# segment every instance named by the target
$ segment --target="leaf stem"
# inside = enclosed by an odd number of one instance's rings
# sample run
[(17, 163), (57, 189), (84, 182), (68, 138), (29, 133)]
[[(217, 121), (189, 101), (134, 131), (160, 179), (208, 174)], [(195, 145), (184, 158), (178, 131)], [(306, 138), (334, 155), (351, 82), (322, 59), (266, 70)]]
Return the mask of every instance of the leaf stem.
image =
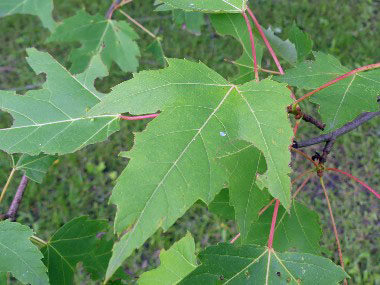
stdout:
[[(310, 178), (312, 174), (312, 172), (316, 171), (313, 169), (311, 169), (304, 172), (299, 175), (292, 181), (291, 180), (291, 185), (292, 185), (301, 178), (307, 174), (310, 174)], [(276, 199), (274, 198), (263, 208), (262, 208), (258, 214), (260, 216), (274, 203)], [(303, 187), (304, 185), (303, 186), (301, 185), (296, 191), (294, 195), (293, 196), (294, 199), (297, 194), (298, 194), (297, 191), (299, 192)]]
[(337, 172), (343, 174), (348, 177), (357, 182), (368, 190), (372, 193), (379, 199), (380, 199), (380, 194), (368, 185), (358, 178), (349, 173), (346, 172), (338, 169), (336, 168), (328, 168), (325, 170)]
[(247, 16), (247, 15), (244, 10), (244, 12), (242, 14), (245, 20), (249, 34), (251, 45), (252, 53), (254, 64), (254, 70), (256, 82), (259, 82), (258, 68), (256, 55), (256, 51), (255, 47), (254, 38), (250, 21)]
[[(328, 206), (330, 216), (333, 227), (333, 229), (337, 245), (340, 262), (342, 268), (344, 271), (344, 265), (343, 258), (342, 254), (341, 247), (337, 230), (335, 221), (332, 210), (328, 195), (324, 182), (323, 177), (320, 177), (320, 182), (326, 199)], [(345, 285), (347, 281), (345, 279)]]
[(280, 63), (276, 55), (264, 33), (259, 23), (253, 13), (249, 7), (247, 7), (247, 10), (254, 23), (260, 34), (262, 38), (272, 57), (280, 73), (280, 74), (284, 74), (284, 72)]
[(15, 167), (14, 169), (13, 167), (11, 172), (3, 189), (2, 190), (0, 197), (0, 203), (1, 203), (5, 195), (7, 190), (14, 175), (16, 171)]
[(128, 120), (132, 121), (137, 120), (142, 120), (151, 118), (155, 118), (160, 114), (147, 114), (149, 115), (133, 116), (129, 116), (119, 115), (119, 118), (123, 120)]
[(140, 23), (133, 18), (125, 12), (119, 9), (118, 11), (122, 14), (130, 21), (141, 29), (150, 36), (155, 39), (157, 39), (157, 36), (150, 31), (146, 28)]
[(316, 89), (306, 94), (300, 98), (295, 101), (294, 104), (298, 104), (307, 98), (320, 91), (354, 74), (368, 70), (379, 68), (380, 68), (380, 62), (378, 63), (372, 64), (355, 69), (347, 73), (332, 80)]
[(298, 119), (297, 119), (294, 127), (293, 130), (294, 138), (296, 136), (299, 126), (302, 120)]
[(46, 246), (48, 243), (45, 241), (36, 236), (33, 235), (30, 237), (31, 241), (43, 246)]
[[(247, 10), (254, 23), (258, 30), (262, 38), (272, 57), (280, 73), (280, 74), (284, 74), (284, 72), (280, 63), (276, 55), (262, 29), (262, 28), (257, 19), (254, 15), (250, 8), (247, 5)], [(296, 100), (296, 98), (292, 91), (291, 93), (291, 98), (294, 100)], [(291, 90), (289, 86), (288, 88)]]
[(272, 218), (272, 220), (270, 232), (268, 240), (268, 247), (269, 249), (273, 248), (273, 243), (275, 228), (276, 222), (278, 211), (279, 206), (280, 202), (281, 201), (277, 200), (276, 201)]
[[(294, 200), (299, 193), (304, 187), (311, 178), (312, 176), (312, 172), (311, 174), (310, 171), (308, 176), (296, 190), (294, 194), (293, 193), (293, 198)], [(313, 169), (312, 171), (314, 171)]]
[(316, 168), (318, 164), (309, 156), (305, 153), (296, 148), (292, 147), (290, 147), (290, 150), (296, 152), (304, 157), (312, 163), (313, 163)]
[(241, 234), (239, 233), (229, 242), (232, 244), (239, 238)]

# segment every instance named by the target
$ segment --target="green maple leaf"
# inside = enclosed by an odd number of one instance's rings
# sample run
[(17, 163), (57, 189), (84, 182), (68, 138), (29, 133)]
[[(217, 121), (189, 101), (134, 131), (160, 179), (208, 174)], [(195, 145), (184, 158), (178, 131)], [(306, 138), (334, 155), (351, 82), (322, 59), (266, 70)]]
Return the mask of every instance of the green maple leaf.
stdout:
[(266, 166), (264, 158), (261, 152), (251, 144), (243, 141), (237, 141), (224, 150), (224, 155), (216, 158), (227, 167), (230, 176), (229, 183), (229, 195), (230, 205), (234, 207), (235, 219), (238, 225), (240, 234), (240, 240), (244, 243), (246, 240), (252, 223), (258, 219), (260, 210), (269, 202), (269, 196), (266, 190), (263, 190), (258, 187), (256, 183), (256, 177), (266, 171)]
[(99, 57), (95, 57), (86, 72), (77, 76), (73, 76), (47, 53), (41, 52), (34, 49), (28, 49), (28, 62), (37, 74), (42, 73), (47, 73), (47, 80), (41, 89), (27, 92), (26, 95), (18, 95), (14, 92), (0, 91), (0, 109), (10, 113), (14, 119), (14, 123), (12, 127), (0, 130), (0, 149), (10, 153), (26, 153), (32, 155), (37, 155), (43, 152), (47, 154), (62, 154), (76, 151), (87, 145), (105, 140), (110, 135), (119, 129), (118, 122), (118, 116), (87, 116), (87, 111), (99, 102), (103, 95), (96, 91), (92, 84), (97, 77), (102, 77), (108, 74), (106, 68), (102, 63)]
[(183, 238), (177, 242), (170, 248), (167, 251), (163, 250), (160, 253), (160, 263), (161, 263), (159, 267), (150, 271), (144, 273), (139, 277), (138, 282), (139, 285), (154, 285), (158, 284), (163, 285), (172, 285), (176, 284), (196, 268), (197, 264), (195, 252), (195, 244), (193, 239), (190, 233), (186, 233), (188, 234)]
[(83, 45), (80, 48), (73, 50), (70, 54), (69, 58), (72, 63), (71, 70), (74, 73), (79, 73), (84, 71), (87, 67), (91, 60), (95, 55), (100, 54), (103, 61), (109, 70), (113, 61), (125, 72), (133, 72), (137, 70), (140, 53), (138, 46), (135, 40), (138, 39), (138, 35), (130, 26), (126, 21), (118, 21), (106, 19), (102, 16), (98, 15), (91, 16), (84, 11), (79, 11), (75, 16), (65, 19), (55, 30), (47, 41), (64, 42), (79, 42)]
[(205, 24), (204, 14), (199, 12), (188, 12), (181, 10), (173, 10), (172, 13), (173, 20), (174, 20), (176, 24), (181, 25), (185, 25), (185, 28), (189, 31), (197, 35), (200, 35), (202, 26)]
[(132, 79), (119, 85), (95, 107), (88, 114), (95, 115), (119, 113), (144, 114), (161, 110), (161, 114), (151, 122), (143, 133), (136, 135), (135, 146), (128, 154), (131, 159), (128, 165), (119, 178), (110, 200), (118, 206), (115, 225), (116, 232), (120, 234), (128, 230), (115, 245), (107, 276), (109, 278), (122, 262), (126, 258), (160, 227), (166, 230), (199, 199), (209, 204), (227, 180), (228, 176), (222, 165), (214, 159), (220, 152), (222, 146), (233, 139), (242, 139), (252, 143), (262, 151), (267, 161), (270, 193), (281, 200), (285, 207), (290, 207), (290, 180), (288, 175), (290, 158), (288, 148), (293, 135), (285, 109), (291, 102), (287, 87), (266, 79), (258, 83), (250, 82), (238, 87), (229, 83), (218, 74), (201, 63), (194, 63), (184, 60), (168, 59), (169, 67), (162, 70), (141, 72)]
[(157, 61), (161, 66), (166, 66), (166, 61), (164, 52), (162, 46), (161, 40), (158, 38), (156, 38), (146, 49), (146, 51), (150, 52)]
[[(239, 74), (233, 79), (233, 83), (240, 84), (254, 79), (254, 63), (249, 33), (247, 28), (246, 23), (242, 15), (238, 14), (222, 14), (218, 15), (211, 15), (212, 24), (216, 30), (219, 34), (224, 36), (228, 35), (232, 36), (241, 44), (243, 51), (241, 57), (235, 62), (239, 69)], [(263, 54), (263, 45), (259, 44), (256, 39), (255, 43), (256, 57), (258, 67), (260, 68)]]
[(300, 30), (294, 22), (289, 34), (289, 40), (294, 43), (297, 51), (297, 61), (300, 62), (304, 60), (311, 52), (312, 50), (313, 42), (308, 34), (307, 34)]
[(341, 267), (338, 266), (328, 259), (322, 257), (304, 253), (278, 253), (271, 249), (264, 247), (250, 245), (236, 246), (229, 244), (220, 244), (217, 246), (212, 246), (208, 248), (199, 255), (202, 264), (185, 278), (180, 284), (207, 284), (211, 285), (215, 284), (245, 284), (249, 285), (276, 284), (319, 284), (330, 285), (337, 284), (348, 276)]
[(37, 156), (31, 156), (24, 153), (18, 160), (15, 169), (17, 170), (24, 171), (25, 175), (30, 179), (38, 183), (42, 183), (43, 179), (45, 176), (49, 167), (50, 167), (57, 158), (56, 156), (47, 155), (45, 154), (41, 154)]
[(229, 190), (228, 188), (224, 188), (216, 195), (214, 199), (208, 206), (208, 210), (213, 213), (217, 215), (221, 218), (229, 220), (234, 220), (235, 218), (235, 213), (234, 208), (230, 205)]
[(166, 4), (164, 9), (167, 10), (169, 5), (172, 9), (181, 9), (187, 11), (198, 11), (210, 13), (240, 13), (246, 10), (246, 6), (247, 0), (162, 0), (162, 2)]
[(49, 284), (47, 273), (47, 269), (44, 265), (41, 260), (43, 256), (36, 246), (30, 241), (30, 237), (33, 235), (33, 231), (29, 227), (6, 220), (1, 222), (0, 223), (0, 272), (10, 272), (15, 278), (24, 283), (29, 283), (33, 285)]
[[(278, 216), (276, 225), (275, 238), (272, 246), (278, 251), (286, 251), (294, 249), (298, 251), (303, 252), (320, 255), (321, 253), (321, 248), (319, 243), (322, 236), (322, 230), (320, 226), (318, 214), (302, 204), (298, 202), (294, 202), (290, 212), (288, 214), (283, 207), (279, 208)], [(266, 245), (270, 230), (274, 206), (271, 206), (261, 215), (258, 221), (252, 224), (246, 242), (248, 244)]]
[(53, 4), (53, 0), (2, 0), (0, 3), (0, 17), (4, 17), (9, 15), (18, 14), (28, 14), (38, 16), (42, 22), (43, 26), (47, 28), (51, 31), (53, 31), (56, 25), (56, 24), (52, 17)]
[[(380, 70), (374, 70), (370, 71), (357, 73), (342, 80), (316, 93), (310, 97), (310, 101), (314, 103), (319, 104), (320, 108), (319, 110), (323, 121), (326, 125), (325, 131), (327, 132), (338, 128), (351, 121), (363, 112), (372, 112), (380, 110), (376, 99), (380, 92)], [(350, 71), (349, 69), (345, 67), (334, 57), (320, 52), (314, 52), (315, 61), (306, 61), (297, 65), (295, 68), (287, 70), (285, 75), (273, 77), (276, 81), (286, 82), (290, 85), (309, 90), (315, 89), (332, 80)]]
[[(40, 248), (44, 257), (43, 261), (47, 267), (50, 281), (51, 284), (72, 284), (74, 274), (76, 271), (76, 265), (78, 262), (86, 260), (90, 257), (94, 257), (93, 252), (96, 247), (98, 241), (96, 237), (97, 234), (107, 229), (108, 225), (106, 220), (91, 220), (84, 216), (71, 220), (59, 229), (55, 233), (44, 247)], [(85, 262), (85, 267), (90, 265)]]
[[(271, 45), (276, 55), (282, 58), (287, 62), (293, 65), (297, 62), (297, 53), (295, 45), (289, 39), (285, 40), (283, 40), (277, 36), (275, 35), (274, 31), (270, 28), (266, 29), (262, 27), (264, 33)], [(259, 33), (257, 29), (254, 29), (255, 39), (260, 43), (264, 45), (264, 42), (263, 42)]]

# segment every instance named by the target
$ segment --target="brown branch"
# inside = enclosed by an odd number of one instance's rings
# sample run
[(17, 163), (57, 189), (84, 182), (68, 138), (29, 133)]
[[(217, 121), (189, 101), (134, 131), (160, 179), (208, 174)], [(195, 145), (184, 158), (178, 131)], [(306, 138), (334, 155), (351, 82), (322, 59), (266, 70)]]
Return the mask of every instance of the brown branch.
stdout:
[(325, 124), (312, 117), (311, 115), (306, 114), (302, 112), (301, 111), (302, 120), (304, 120), (306, 122), (310, 123), (314, 125), (321, 130), (324, 130), (325, 128)]
[(107, 19), (111, 19), (114, 12), (114, 11), (118, 9), (122, 6), (131, 2), (133, 1), (131, 0), (115, 0), (111, 5), (108, 10), (105, 16)]
[[(346, 124), (342, 127), (334, 131), (327, 134), (322, 135), (305, 141), (299, 142), (294, 141), (293, 146), (295, 148), (301, 148), (325, 142), (335, 141), (338, 137), (343, 135), (355, 129), (366, 122), (380, 115), (380, 111), (376, 112), (367, 112), (360, 115), (353, 121)], [(329, 143), (331, 144), (325, 146), (326, 151), (330, 152), (333, 143)]]
[(14, 197), (10, 207), (5, 217), (11, 219), (11, 221), (15, 221), (16, 220), (16, 216), (23, 197), (26, 187), (28, 183), (28, 179), (24, 174), (19, 185), (16, 193)]
[(109, 8), (105, 16), (107, 19), (111, 19), (114, 12), (117, 8), (121, 1), (122, 0), (117, 0), (113, 2)]
[(324, 147), (322, 155), (319, 160), (320, 162), (321, 163), (325, 163), (327, 159), (327, 157), (331, 151), (334, 144), (336, 140), (336, 138), (334, 138), (326, 142), (325, 147)]
[(325, 126), (325, 124), (319, 121), (310, 115), (307, 114), (301, 111), (301, 110), (298, 106), (295, 110), (291, 107), (293, 106), (288, 106), (288, 108), (287, 110), (289, 114), (293, 114), (294, 115), (296, 119), (301, 119), (305, 121), (314, 125), (321, 130), (324, 130)]

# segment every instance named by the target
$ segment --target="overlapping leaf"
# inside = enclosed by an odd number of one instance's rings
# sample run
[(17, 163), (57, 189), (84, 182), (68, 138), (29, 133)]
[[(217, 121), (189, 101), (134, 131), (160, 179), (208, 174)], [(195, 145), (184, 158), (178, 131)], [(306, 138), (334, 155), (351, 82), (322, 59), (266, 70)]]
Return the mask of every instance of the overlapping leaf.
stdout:
[(185, 277), (197, 267), (197, 263), (195, 253), (195, 244), (193, 238), (189, 232), (184, 238), (174, 244), (168, 251), (162, 250), (160, 254), (160, 261), (161, 263), (159, 267), (150, 271), (146, 272), (139, 277), (138, 284), (141, 285), (154, 285), (158, 284), (163, 285), (172, 285), (176, 284)]
[(59, 229), (51, 238), (45, 246), (41, 250), (44, 256), (43, 261), (48, 268), (48, 272), (51, 284), (72, 284), (73, 280), (73, 276), (76, 271), (76, 264), (81, 261), (88, 259), (92, 253), (97, 243), (96, 235), (107, 228), (107, 221), (103, 220), (89, 220), (88, 217), (83, 216), (72, 220)]
[(48, 169), (56, 159), (58, 157), (49, 155), (41, 154), (37, 156), (31, 156), (24, 153), (19, 159), (15, 167), (16, 170), (24, 171), (25, 175), (30, 179), (38, 183), (42, 183), (43, 179), (46, 174)]
[(170, 59), (168, 68), (157, 71), (141, 72), (133, 79), (119, 85), (95, 107), (90, 111), (90, 115), (96, 115), (129, 112), (133, 114), (141, 114), (162, 111), (160, 115), (148, 125), (147, 130), (136, 136), (135, 145), (129, 155), (131, 160), (119, 179), (110, 201), (118, 206), (115, 228), (119, 234), (129, 229), (115, 246), (108, 273), (108, 278), (120, 264), (127, 257), (160, 227), (166, 230), (195, 202), (200, 199), (207, 203), (211, 202), (228, 178), (226, 171), (214, 158), (219, 155), (222, 148), (228, 141), (240, 138), (252, 143), (263, 152), (268, 164), (269, 188), (271, 194), (280, 199), (285, 207), (290, 206), (290, 181), (288, 176), (290, 157), (288, 150), (292, 135), (285, 108), (290, 104), (289, 91), (286, 87), (269, 80), (265, 80), (258, 83), (250, 82), (242, 86), (232, 85), (215, 72), (200, 63)]
[[(357, 73), (342, 80), (314, 94), (309, 100), (320, 105), (320, 112), (323, 121), (326, 125), (325, 131), (335, 130), (356, 117), (363, 112), (376, 111), (380, 108), (377, 102), (377, 97), (380, 93), (380, 70), (374, 70), (370, 71)], [(315, 61), (306, 61), (297, 65), (294, 69), (287, 70), (285, 75), (276, 77), (275, 80), (282, 82), (286, 82), (290, 85), (308, 90), (315, 89), (332, 80), (350, 71), (345, 67), (333, 56), (324, 54), (320, 52), (314, 52)]]
[(26, 14), (35, 15), (39, 17), (42, 22), (43, 26), (47, 28), (51, 31), (55, 28), (56, 24), (52, 17), (53, 4), (53, 0), (2, 0), (0, 3), (0, 17), (16, 14)]
[(29, 227), (6, 220), (1, 222), (0, 223), (0, 272), (10, 272), (15, 278), (24, 283), (28, 283), (33, 285), (37, 285), (49, 284), (47, 273), (47, 269), (44, 265), (41, 260), (43, 256), (36, 246), (30, 241), (30, 237), (33, 235), (33, 231)]
[[(95, 243), (92, 248), (90, 252), (82, 256), (81, 259), (85, 271), (89, 273), (91, 277), (91, 279), (95, 281), (104, 279), (109, 261), (112, 255), (112, 249), (114, 241), (113, 239), (107, 240), (105, 236), (102, 236), (102, 232), (98, 235), (103, 237), (97, 238)], [(125, 280), (129, 280), (130, 276), (126, 275), (123, 269), (119, 268), (113, 276), (112, 281)]]
[(294, 43), (297, 51), (297, 62), (301, 62), (310, 54), (312, 50), (313, 42), (308, 34), (307, 34), (299, 29), (295, 23), (293, 23), (293, 25), (290, 31), (289, 38), (290, 41)]
[(158, 38), (157, 38), (145, 49), (149, 52), (150, 52), (157, 61), (161, 66), (166, 66), (166, 61), (164, 52), (162, 46), (161, 40)]
[[(239, 75), (232, 81), (237, 84), (241, 84), (251, 80), (254, 78), (254, 64), (252, 55), (251, 44), (247, 27), (244, 18), (238, 14), (220, 14), (211, 16), (212, 23), (217, 32), (222, 35), (231, 35), (238, 41), (241, 43), (243, 50), (243, 54), (235, 63), (239, 69)], [(297, 52), (294, 44), (287, 40), (283, 40), (276, 36), (273, 31), (269, 28), (268, 29), (262, 28), (265, 35), (276, 54), (294, 66), (297, 60)], [(258, 67), (260, 68), (263, 54), (263, 48), (265, 44), (255, 25), (251, 23), (253, 29), (256, 53)]]
[(240, 234), (240, 241), (245, 242), (252, 223), (256, 221), (258, 218), (259, 211), (269, 202), (269, 196), (266, 189), (260, 189), (256, 183), (256, 177), (266, 171), (266, 166), (264, 158), (261, 152), (251, 144), (243, 141), (237, 141), (224, 150), (224, 155), (217, 158), (228, 170), (230, 176), (229, 183), (229, 195), (230, 205), (234, 207), (235, 219), (238, 225)]
[[(236, 14), (221, 14), (219, 15), (211, 15), (212, 24), (218, 33), (224, 36), (227, 35), (233, 36), (242, 46), (243, 52), (240, 58), (236, 62), (239, 69), (239, 73), (236, 78), (233, 79), (233, 83), (240, 84), (254, 79), (254, 74), (253, 70), (254, 64), (249, 33), (244, 19), (242, 15)], [(257, 43), (256, 40), (255, 46), (256, 54), (256, 58), (258, 67), (261, 67), (261, 64), (263, 52), (263, 45)]]
[[(284, 40), (274, 34), (274, 32), (270, 27), (266, 29), (262, 28), (264, 33), (271, 45), (276, 54), (287, 62), (293, 65), (297, 62), (297, 53), (295, 45), (288, 39)], [(264, 44), (264, 43), (261, 38), (257, 29), (256, 28), (252, 31), (254, 31), (255, 37), (258, 41), (260, 43)]]
[[(278, 251), (287, 251), (296, 249), (297, 251), (319, 255), (321, 254), (321, 248), (319, 243), (322, 235), (322, 231), (319, 222), (319, 218), (317, 213), (309, 209), (301, 203), (294, 202), (289, 215), (282, 206), (279, 209), (273, 246)], [(249, 233), (246, 243), (249, 244), (266, 245), (267, 241), (269, 235), (274, 206), (271, 206), (262, 214), (257, 222), (253, 224)]]
[(235, 219), (235, 213), (234, 208), (230, 205), (229, 190), (228, 188), (225, 188), (220, 191), (220, 193), (216, 195), (214, 199), (208, 206), (208, 210), (213, 213), (224, 219), (233, 220)]
[(203, 13), (197, 12), (188, 12), (181, 10), (173, 10), (173, 20), (179, 25), (184, 25), (184, 29), (185, 28), (189, 31), (197, 35), (200, 35), (202, 26), (205, 24), (204, 15)]
[(34, 49), (29, 49), (27, 60), (36, 73), (47, 73), (47, 79), (42, 89), (27, 92), (26, 95), (21, 96), (9, 91), (0, 91), (0, 109), (10, 113), (14, 119), (14, 123), (12, 127), (0, 130), (0, 149), (10, 153), (25, 153), (36, 156), (42, 152), (49, 154), (62, 154), (76, 151), (89, 144), (105, 140), (108, 136), (118, 130), (118, 116), (114, 115), (88, 117), (86, 112), (101, 100), (102, 94), (98, 93), (92, 85), (96, 77), (101, 77), (107, 75), (106, 67), (101, 62), (99, 56), (95, 57), (90, 65), (90, 70), (76, 77), (72, 75), (61, 65), (51, 57), (48, 53), (40, 52)]
[(207, 284), (211, 285), (222, 284), (241, 285), (245, 284), (249, 285), (278, 284), (301, 284), (310, 285), (315, 284), (334, 285), (338, 283), (348, 276), (341, 268), (328, 259), (322, 257), (304, 253), (278, 253), (265, 247), (253, 246), (248, 245), (240, 246), (236, 246), (229, 244), (219, 244), (221, 245), (209, 247), (199, 255), (202, 264), (181, 282), (178, 284)]
[(240, 13), (245, 11), (246, 7), (247, 0), (162, 0), (162, 2), (169, 6), (173, 9), (181, 9), (187, 11), (198, 11), (210, 13)]
[(109, 69), (114, 61), (124, 72), (133, 72), (137, 70), (140, 53), (138, 46), (135, 40), (138, 39), (138, 35), (130, 26), (126, 21), (117, 21), (106, 19), (102, 16), (98, 15), (91, 16), (84, 11), (79, 11), (76, 15), (64, 20), (56, 29), (53, 34), (49, 37), (48, 41), (65, 42), (79, 42), (83, 45), (81, 47), (72, 51), (69, 58), (72, 63), (71, 70), (74, 73), (79, 73), (85, 70), (95, 55), (100, 54), (103, 61)]

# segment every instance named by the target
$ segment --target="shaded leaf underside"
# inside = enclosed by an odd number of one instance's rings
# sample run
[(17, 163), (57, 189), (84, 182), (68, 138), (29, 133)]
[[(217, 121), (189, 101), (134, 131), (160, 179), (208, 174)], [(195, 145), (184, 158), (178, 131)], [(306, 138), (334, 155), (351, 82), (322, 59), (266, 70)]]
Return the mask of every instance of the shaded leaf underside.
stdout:
[(328, 259), (322, 257), (304, 253), (278, 253), (273, 250), (263, 247), (249, 245), (241, 246), (235, 246), (228, 244), (220, 244), (217, 246), (211, 246), (199, 255), (202, 264), (179, 284), (239, 284), (261, 285), (264, 284), (303, 284), (308, 285), (317, 284), (332, 285), (337, 284), (344, 279), (347, 275), (341, 268)]
[[(319, 218), (317, 213), (309, 209), (299, 202), (294, 202), (289, 213), (285, 211), (283, 207), (280, 207), (278, 214), (278, 219), (276, 225), (275, 238), (273, 244), (274, 249), (282, 252), (296, 249), (297, 251), (319, 255), (321, 254), (320, 240), (322, 236), (322, 231), (319, 222)], [(267, 245), (267, 240), (269, 235), (273, 213), (274, 206), (271, 206), (262, 214), (257, 222), (253, 223), (246, 241), (247, 244)]]

